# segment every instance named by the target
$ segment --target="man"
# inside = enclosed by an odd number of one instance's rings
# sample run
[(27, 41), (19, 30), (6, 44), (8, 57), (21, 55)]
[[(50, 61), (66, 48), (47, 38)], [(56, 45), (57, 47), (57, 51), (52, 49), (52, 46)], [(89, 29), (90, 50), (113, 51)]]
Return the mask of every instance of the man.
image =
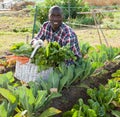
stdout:
[(35, 46), (40, 43), (41, 45), (41, 40), (48, 40), (46, 41), (51, 42), (55, 41), (57, 42), (62, 46), (66, 46), (64, 45), (70, 44), (70, 48), (74, 53), (76, 57), (77, 55), (77, 58), (81, 57), (79, 46), (76, 34), (74, 32), (71, 28), (61, 21), (63, 21), (62, 9), (58, 6), (54, 6), (50, 8), (48, 17), (49, 21), (45, 22), (38, 33), (36, 37), (32, 40), (31, 44), (34, 46)]

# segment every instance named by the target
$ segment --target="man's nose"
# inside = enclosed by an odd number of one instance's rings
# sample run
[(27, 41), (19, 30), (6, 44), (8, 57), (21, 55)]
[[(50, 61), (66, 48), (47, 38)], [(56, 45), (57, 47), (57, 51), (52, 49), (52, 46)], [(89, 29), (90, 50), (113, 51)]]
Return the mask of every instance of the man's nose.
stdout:
[(59, 20), (59, 17), (56, 16), (52, 19), (55, 20)]

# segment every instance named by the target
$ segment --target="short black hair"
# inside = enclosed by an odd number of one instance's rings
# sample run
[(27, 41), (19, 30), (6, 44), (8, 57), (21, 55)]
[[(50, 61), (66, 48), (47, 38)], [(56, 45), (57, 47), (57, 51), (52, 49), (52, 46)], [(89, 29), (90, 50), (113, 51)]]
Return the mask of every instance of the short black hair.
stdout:
[(61, 14), (63, 14), (63, 12), (61, 8), (59, 6), (55, 5), (56, 6), (52, 6), (49, 10), (49, 13), (50, 15), (53, 10), (57, 10), (60, 11)]

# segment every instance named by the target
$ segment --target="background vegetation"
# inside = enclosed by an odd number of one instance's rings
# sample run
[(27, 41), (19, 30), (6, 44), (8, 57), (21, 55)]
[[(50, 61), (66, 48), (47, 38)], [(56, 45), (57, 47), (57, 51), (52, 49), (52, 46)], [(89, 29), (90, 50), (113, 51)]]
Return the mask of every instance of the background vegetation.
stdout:
[[(86, 3), (83, 3), (83, 0), (70, 0), (70, 4), (64, 0), (43, 0), (45, 1), (37, 4), (36, 3), (37, 8), (37, 12), (34, 11), (36, 11), (36, 7), (30, 6), (25, 6), (27, 7), (20, 11), (8, 11), (0, 12), (0, 23), (1, 21), (0, 25), (0, 53), (2, 54), (7, 50), (8, 50), (10, 46), (14, 43), (24, 41), (25, 43), (26, 39), (32, 40), (33, 26), (34, 28), (34, 32), (35, 32), (34, 36), (40, 28), (43, 22), (48, 20), (47, 19), (48, 11), (51, 6), (57, 4), (62, 7), (65, 16), (64, 21), (65, 22), (73, 28), (77, 35), (80, 43), (82, 41), (88, 42), (93, 45), (100, 44), (99, 37), (96, 27), (95, 28), (93, 17), (90, 15), (80, 15), (76, 13), (79, 12), (83, 12), (90, 11), (94, 9), (101, 10), (101, 13), (97, 15), (97, 19), (100, 23), (100, 26), (106, 29), (103, 29), (103, 32), (110, 45), (115, 46), (120, 46), (120, 41), (119, 37), (120, 31), (119, 29), (120, 25), (120, 17), (119, 6), (115, 5), (113, 6), (109, 6), (101, 7), (91, 6)], [(106, 9), (118, 10), (118, 12), (114, 12), (102, 13), (103, 10), (108, 10)], [(37, 13), (35, 25), (35, 28), (34, 25), (35, 13)], [(105, 43), (104, 38), (101, 34), (102, 42)], [(69, 10), (69, 6), (70, 8), (70, 13)], [(88, 25), (87, 27), (85, 26)]]

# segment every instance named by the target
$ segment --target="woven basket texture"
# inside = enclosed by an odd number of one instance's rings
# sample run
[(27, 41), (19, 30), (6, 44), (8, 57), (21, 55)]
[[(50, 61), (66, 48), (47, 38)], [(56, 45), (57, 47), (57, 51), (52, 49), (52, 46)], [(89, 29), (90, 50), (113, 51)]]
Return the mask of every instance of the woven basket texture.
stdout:
[(34, 81), (38, 78), (44, 78), (42, 79), (47, 80), (50, 74), (53, 70), (53, 68), (52, 67), (46, 70), (39, 72), (38, 71), (38, 67), (35, 65), (31, 63), (21, 64), (18, 60), (16, 63), (15, 73), (14, 76), (19, 80), (23, 81), (27, 83), (31, 81)]

